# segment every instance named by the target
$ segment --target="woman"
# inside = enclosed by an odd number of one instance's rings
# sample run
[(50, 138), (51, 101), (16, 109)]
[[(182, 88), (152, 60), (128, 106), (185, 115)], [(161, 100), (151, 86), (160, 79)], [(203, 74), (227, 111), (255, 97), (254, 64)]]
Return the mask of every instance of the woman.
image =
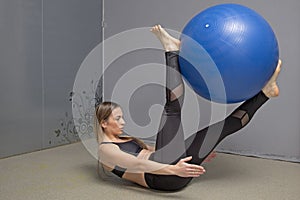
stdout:
[[(131, 137), (121, 137), (125, 123), (123, 118), (123, 114), (119, 105), (111, 102), (104, 102), (96, 107), (97, 131), (97, 139), (99, 143), (99, 147), (98, 151), (100, 163), (105, 170), (113, 173), (120, 177), (131, 181), (145, 187), (158, 190), (163, 190), (172, 191), (181, 189), (187, 185), (194, 177), (198, 177), (206, 171), (200, 164), (206, 159), (215, 155), (210, 153), (225, 137), (243, 128), (251, 119), (256, 111), (271, 97), (278, 96), (279, 92), (276, 82), (281, 66), (280, 59), (275, 73), (260, 93), (246, 101), (224, 120), (199, 131), (188, 138), (184, 141), (181, 123), (181, 106), (183, 102), (184, 92), (184, 85), (180, 73), (175, 73), (180, 71), (178, 64), (178, 53), (180, 45), (180, 41), (170, 36), (160, 25), (156, 25), (150, 30), (155, 34), (162, 44), (165, 50), (166, 60), (166, 101), (157, 138), (155, 147), (150, 147), (139, 140)], [(199, 155), (202, 144), (208, 134), (208, 129), (213, 130), (215, 129), (221, 131), (219, 138), (211, 147), (204, 156), (200, 157)]]

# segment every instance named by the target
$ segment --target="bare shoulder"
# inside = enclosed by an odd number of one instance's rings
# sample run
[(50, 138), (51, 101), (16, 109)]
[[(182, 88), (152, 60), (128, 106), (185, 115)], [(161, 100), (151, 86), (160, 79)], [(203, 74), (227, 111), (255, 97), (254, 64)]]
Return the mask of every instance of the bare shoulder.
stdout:
[(99, 151), (99, 153), (108, 153), (112, 151), (116, 151), (120, 150), (118, 146), (116, 144), (110, 143), (107, 143), (99, 145), (98, 149)]
[(98, 146), (98, 152), (99, 160), (101, 163), (106, 165), (112, 168), (116, 165), (118, 164), (119, 154), (120, 150), (118, 146), (112, 143), (105, 143), (107, 144), (102, 144)]

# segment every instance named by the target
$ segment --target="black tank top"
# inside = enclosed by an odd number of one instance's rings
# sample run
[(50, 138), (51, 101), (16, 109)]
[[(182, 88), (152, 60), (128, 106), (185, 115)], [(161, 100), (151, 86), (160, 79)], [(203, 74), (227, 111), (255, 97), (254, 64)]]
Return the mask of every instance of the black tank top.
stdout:
[[(114, 144), (119, 146), (120, 150), (121, 150), (132, 155), (137, 156), (143, 149), (136, 141), (132, 140), (124, 142), (121, 143), (113, 142), (103, 142), (99, 145), (104, 144)], [(122, 178), (122, 177), (126, 170), (126, 168), (123, 168), (116, 165), (114, 169), (111, 172)]]

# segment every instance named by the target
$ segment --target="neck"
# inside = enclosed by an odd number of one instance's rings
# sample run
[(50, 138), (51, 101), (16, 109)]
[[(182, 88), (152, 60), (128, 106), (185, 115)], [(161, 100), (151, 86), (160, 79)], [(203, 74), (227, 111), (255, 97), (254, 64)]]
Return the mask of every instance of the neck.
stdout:
[(113, 135), (104, 133), (104, 142), (106, 140), (111, 141), (115, 141), (119, 139), (120, 138), (116, 135)]

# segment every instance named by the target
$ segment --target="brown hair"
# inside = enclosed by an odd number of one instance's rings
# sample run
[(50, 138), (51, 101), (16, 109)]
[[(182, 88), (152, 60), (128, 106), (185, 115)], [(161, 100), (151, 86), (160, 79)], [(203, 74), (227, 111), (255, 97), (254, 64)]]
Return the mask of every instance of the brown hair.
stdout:
[[(104, 130), (102, 126), (101, 125), (102, 122), (108, 119), (114, 109), (119, 108), (121, 107), (116, 103), (112, 102), (102, 102), (102, 103), (97, 106), (96, 105), (95, 115), (94, 126), (94, 130), (98, 144), (99, 144), (104, 141), (103, 140), (104, 134)], [(101, 155), (98, 155), (98, 159), (97, 163), (98, 167), (97, 168), (97, 172), (99, 177), (104, 179), (105, 177), (105, 171), (103, 165), (100, 161), (99, 156)], [(146, 144), (142, 141), (134, 137), (126, 136), (119, 136), (120, 139), (131, 139), (138, 143), (142, 148), (147, 149), (148, 149)]]
[[(121, 107), (116, 103), (112, 102), (105, 101), (107, 102), (103, 102), (96, 107), (95, 118), (95, 126), (94, 124), (95, 133), (97, 140), (98, 144), (99, 144), (103, 141), (104, 131), (101, 125), (102, 122), (108, 119), (114, 109), (119, 108)], [(131, 139), (138, 143), (142, 148), (147, 149), (147, 145), (144, 142), (137, 138), (129, 136), (119, 136), (120, 139), (122, 139), (126, 140)]]

